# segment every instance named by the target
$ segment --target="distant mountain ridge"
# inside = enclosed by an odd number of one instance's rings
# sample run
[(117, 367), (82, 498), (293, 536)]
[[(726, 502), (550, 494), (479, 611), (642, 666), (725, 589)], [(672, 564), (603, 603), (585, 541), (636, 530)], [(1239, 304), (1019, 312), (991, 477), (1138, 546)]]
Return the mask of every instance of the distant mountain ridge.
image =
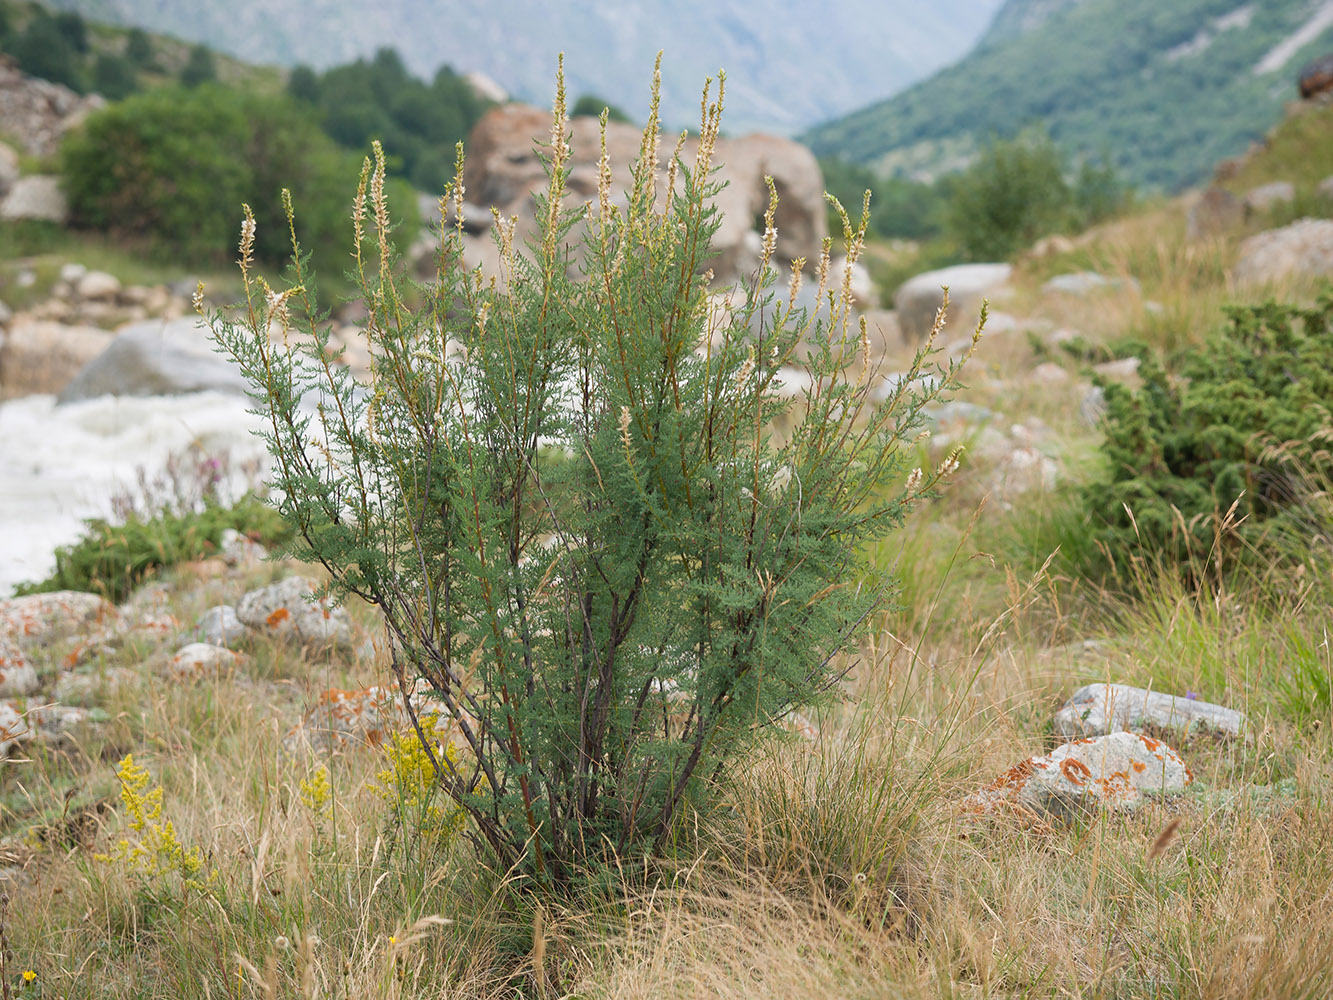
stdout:
[(1237, 154), (1279, 119), (1283, 102), (1295, 98), (1295, 75), (1302, 63), (1333, 48), (1333, 0), (1007, 0), (970, 56), (894, 96), (806, 132), (803, 137), (820, 155), (835, 155), (891, 173), (928, 177), (962, 166), (991, 135), (1007, 136), (1036, 125), (1079, 156), (1107, 156), (1137, 185), (1173, 190), (1204, 178), (1218, 161)]
[(983, 33), (1002, 0), (848, 0), (827, 6), (796, 0), (596, 0), (575, 4), (527, 0), (492, 0), (485, 4), (433, 4), (419, 0), (302, 0), (53, 0), (54, 4), (100, 21), (135, 25), (205, 43), (253, 62), (304, 63), (321, 68), (371, 55), (380, 45), (396, 47), (411, 70), (428, 78), (445, 62), (460, 72), (483, 71), (516, 96), (546, 106), (553, 95), (557, 53), (563, 50), (570, 95), (592, 93), (639, 117), (645, 113), (654, 55), (664, 49), (663, 111), (666, 121), (677, 128), (696, 122), (701, 84), (721, 67), (728, 71), (727, 130), (735, 132), (757, 128), (789, 134), (894, 92), (963, 55)]

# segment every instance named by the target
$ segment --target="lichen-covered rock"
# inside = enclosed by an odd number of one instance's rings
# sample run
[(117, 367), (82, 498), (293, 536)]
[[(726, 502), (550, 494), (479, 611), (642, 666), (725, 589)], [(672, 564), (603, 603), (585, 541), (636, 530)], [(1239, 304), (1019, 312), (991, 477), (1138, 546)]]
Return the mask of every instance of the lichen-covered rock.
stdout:
[(307, 643), (335, 645), (346, 648), (351, 648), (350, 626), (345, 609), (330, 607), (327, 598), (314, 602), (315, 584), (304, 578), (293, 575), (267, 587), (248, 592), (236, 607), (237, 616), (242, 623), (261, 634), (294, 639)]
[(197, 642), (186, 645), (175, 654), (167, 666), (167, 674), (178, 680), (194, 680), (221, 675), (231, 671), (238, 667), (245, 659), (242, 655), (222, 646), (208, 643)]
[(219, 605), (210, 608), (201, 615), (196, 623), (195, 633), (202, 642), (217, 646), (229, 646), (243, 638), (247, 633), (247, 628), (239, 619), (235, 608), (229, 605)]
[(29, 734), (28, 729), (22, 716), (13, 702), (5, 701), (0, 701), (0, 759), (7, 757), (15, 745), (21, 740), (27, 738)]
[(264, 546), (236, 530), (228, 528), (224, 530), (221, 536), (221, 558), (231, 567), (257, 564), (267, 558), (267, 552)]
[(1122, 684), (1095, 683), (1079, 688), (1056, 714), (1054, 721), (1055, 731), (1066, 737), (1096, 736), (1118, 731), (1138, 732), (1149, 726), (1158, 731), (1174, 731), (1184, 737), (1200, 732), (1212, 732), (1235, 737), (1245, 729), (1245, 715), (1226, 707), (1188, 697), (1180, 697)]
[(75, 728), (87, 721), (88, 713), (83, 709), (56, 704), (42, 705), (30, 705), (24, 710), (20, 710), (20, 703), (10, 700), (0, 701), (0, 759), (9, 755), (18, 743), (35, 739), (40, 742), (55, 745), (69, 740)]
[(1283, 227), (1258, 233), (1244, 240), (1238, 249), (1234, 275), (1236, 283), (1249, 284), (1284, 281), (1293, 278), (1321, 279), (1333, 276), (1333, 220), (1304, 218)]
[(96, 594), (71, 591), (57, 591), (7, 599), (0, 602), (0, 633), (8, 632), (22, 646), (44, 646), (56, 641), (114, 625), (119, 619), (117, 608)]
[[(288, 753), (310, 750), (326, 753), (336, 748), (350, 746), (379, 745), (389, 733), (402, 731), (410, 726), (410, 720), (403, 704), (402, 692), (391, 684), (356, 690), (332, 689), (325, 691), (283, 741), (283, 750)], [(411, 689), (413, 707), (419, 716), (434, 711), (439, 719), (444, 713), (443, 707), (429, 700), (427, 684), (418, 680)], [(446, 723), (436, 722), (436, 734), (443, 742), (453, 731)]]
[(0, 696), (11, 696), (27, 694), (36, 689), (38, 681), (35, 669), (28, 661), (13, 638), (4, 633), (0, 633)]
[(1180, 792), (1194, 777), (1178, 753), (1164, 743), (1139, 734), (1120, 732), (1100, 737), (1070, 741), (1046, 755), (1032, 757), (1012, 767), (991, 784), (967, 797), (962, 804), (964, 811), (980, 814), (1012, 812), (1040, 819), (1049, 816), (1066, 817), (1084, 811), (1105, 808), (1127, 813), (1140, 807), (1148, 796)]
[(142, 586), (119, 608), (121, 631), (155, 635), (169, 635), (178, 631), (181, 625), (169, 610), (171, 594), (170, 588), (166, 584), (155, 583)]

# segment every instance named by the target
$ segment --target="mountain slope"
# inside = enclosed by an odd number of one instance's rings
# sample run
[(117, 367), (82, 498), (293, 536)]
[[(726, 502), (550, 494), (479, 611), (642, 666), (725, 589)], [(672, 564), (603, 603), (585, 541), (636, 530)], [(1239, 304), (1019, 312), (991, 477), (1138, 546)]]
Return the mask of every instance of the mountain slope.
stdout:
[(1078, 155), (1106, 155), (1136, 184), (1171, 189), (1199, 180), (1219, 160), (1236, 154), (1274, 122), (1284, 101), (1293, 98), (1296, 67), (1333, 45), (1333, 0), (1269, 0), (1265, 3), (1212, 0), (1009, 0), (974, 54), (896, 96), (809, 131), (805, 137), (820, 154), (842, 156), (886, 171), (928, 175), (956, 166), (992, 134), (1007, 135), (1036, 124)]
[(379, 46), (396, 46), (412, 70), (429, 77), (444, 62), (461, 72), (483, 71), (519, 97), (547, 105), (553, 93), (557, 52), (564, 51), (571, 96), (589, 92), (642, 116), (655, 52), (664, 50), (663, 112), (668, 122), (679, 127), (696, 122), (702, 81), (721, 67), (728, 71), (729, 131), (758, 127), (789, 133), (891, 93), (961, 56), (980, 36), (1002, 0), (906, 0), (892, 4), (853, 0), (824, 8), (797, 0), (736, 0), (725, 5), (706, 0), (598, 0), (576, 4), (547, 3), (542, 0), (494, 0), (486, 4), (434, 4), (416, 0), (386, 0), (373, 4), (338, 0), (54, 0), (98, 20), (131, 24), (204, 42), (252, 61), (303, 62), (321, 68), (371, 54)]

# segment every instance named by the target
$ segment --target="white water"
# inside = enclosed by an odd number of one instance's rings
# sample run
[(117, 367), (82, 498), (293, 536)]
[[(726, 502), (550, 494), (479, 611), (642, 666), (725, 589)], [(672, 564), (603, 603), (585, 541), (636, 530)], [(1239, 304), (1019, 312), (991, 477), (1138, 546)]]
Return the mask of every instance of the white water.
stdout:
[[(182, 453), (195, 443), (208, 455), (229, 454), (234, 479), (242, 462), (265, 455), (262, 441), (250, 432), (260, 426), (258, 417), (247, 414), (245, 397), (210, 392), (174, 397), (104, 397), (58, 407), (50, 395), (27, 396), (0, 404), (0, 597), (9, 595), (16, 583), (44, 578), (54, 568), (53, 550), (78, 538), (85, 518), (110, 515), (113, 494), (133, 489), (141, 469), (151, 478), (165, 467), (169, 455)], [(237, 480), (233, 488), (247, 485)]]

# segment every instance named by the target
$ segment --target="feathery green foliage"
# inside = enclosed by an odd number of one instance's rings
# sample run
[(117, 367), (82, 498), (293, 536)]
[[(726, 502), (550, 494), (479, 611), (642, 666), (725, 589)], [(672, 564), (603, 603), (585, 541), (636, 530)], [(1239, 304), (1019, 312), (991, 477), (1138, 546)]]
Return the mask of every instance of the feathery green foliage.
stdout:
[[(1106, 477), (1085, 490), (1086, 501), (1100, 524), (1099, 533), (1109, 552), (1131, 551), (1139, 543), (1173, 563), (1197, 568), (1210, 558), (1219, 566), (1231, 565), (1247, 545), (1270, 549), (1294, 538), (1300, 552), (1331, 539), (1328, 487), (1333, 478), (1333, 292), (1325, 292), (1310, 309), (1270, 302), (1227, 309), (1229, 325), (1200, 348), (1188, 349), (1169, 370), (1148, 355), (1138, 370), (1145, 384), (1136, 392), (1116, 383), (1104, 385), (1107, 404), (1105, 451), (1109, 461)], [(1218, 532), (1231, 506), (1234, 531)]]
[[(366, 299), (374, 370), (367, 386), (325, 359), (308, 269), (298, 246), (289, 289), (273, 290), (249, 273), (253, 226), (247, 220), (240, 252), (248, 290), (242, 323), (214, 320), (218, 339), (239, 361), (267, 418), (282, 513), (298, 531), (295, 554), (326, 565), (336, 590), (362, 596), (383, 612), (400, 684), (419, 674), (462, 734), (460, 758), (435, 760), (438, 779), (499, 863), (558, 886), (617, 858), (665, 851), (686, 815), (763, 729), (827, 689), (893, 591), (890, 575), (863, 565), (862, 547), (900, 525), (904, 510), (957, 464), (903, 478), (904, 445), (920, 426), (922, 405), (951, 391), (958, 366), (926, 376), (924, 351), (911, 372), (880, 395), (863, 362), (867, 345), (848, 330), (848, 290), (821, 288), (816, 315), (804, 315), (771, 289), (771, 234), (761, 275), (726, 321), (707, 308), (709, 241), (718, 225), (711, 171), (723, 96), (706, 108), (693, 158), (673, 154), (660, 178), (657, 85), (626, 211), (614, 206), (606, 161), (598, 200), (567, 209), (568, 139), (562, 74), (548, 153), (549, 188), (538, 200), (539, 235), (524, 249), (504, 223), (497, 230), (504, 284), (463, 269), (461, 229), (443, 230), (438, 273), (418, 312), (407, 306), (388, 233), (384, 153), (366, 163), (354, 210), (356, 265)], [(843, 215), (848, 256), (857, 259), (866, 233)], [(289, 322), (321, 342), (314, 348), (285, 347)], [(775, 320), (754, 337), (748, 320), (765, 302)], [(800, 340), (815, 346), (809, 361), (798, 360)], [(826, 275), (831, 245), (827, 242), (817, 272)]]

